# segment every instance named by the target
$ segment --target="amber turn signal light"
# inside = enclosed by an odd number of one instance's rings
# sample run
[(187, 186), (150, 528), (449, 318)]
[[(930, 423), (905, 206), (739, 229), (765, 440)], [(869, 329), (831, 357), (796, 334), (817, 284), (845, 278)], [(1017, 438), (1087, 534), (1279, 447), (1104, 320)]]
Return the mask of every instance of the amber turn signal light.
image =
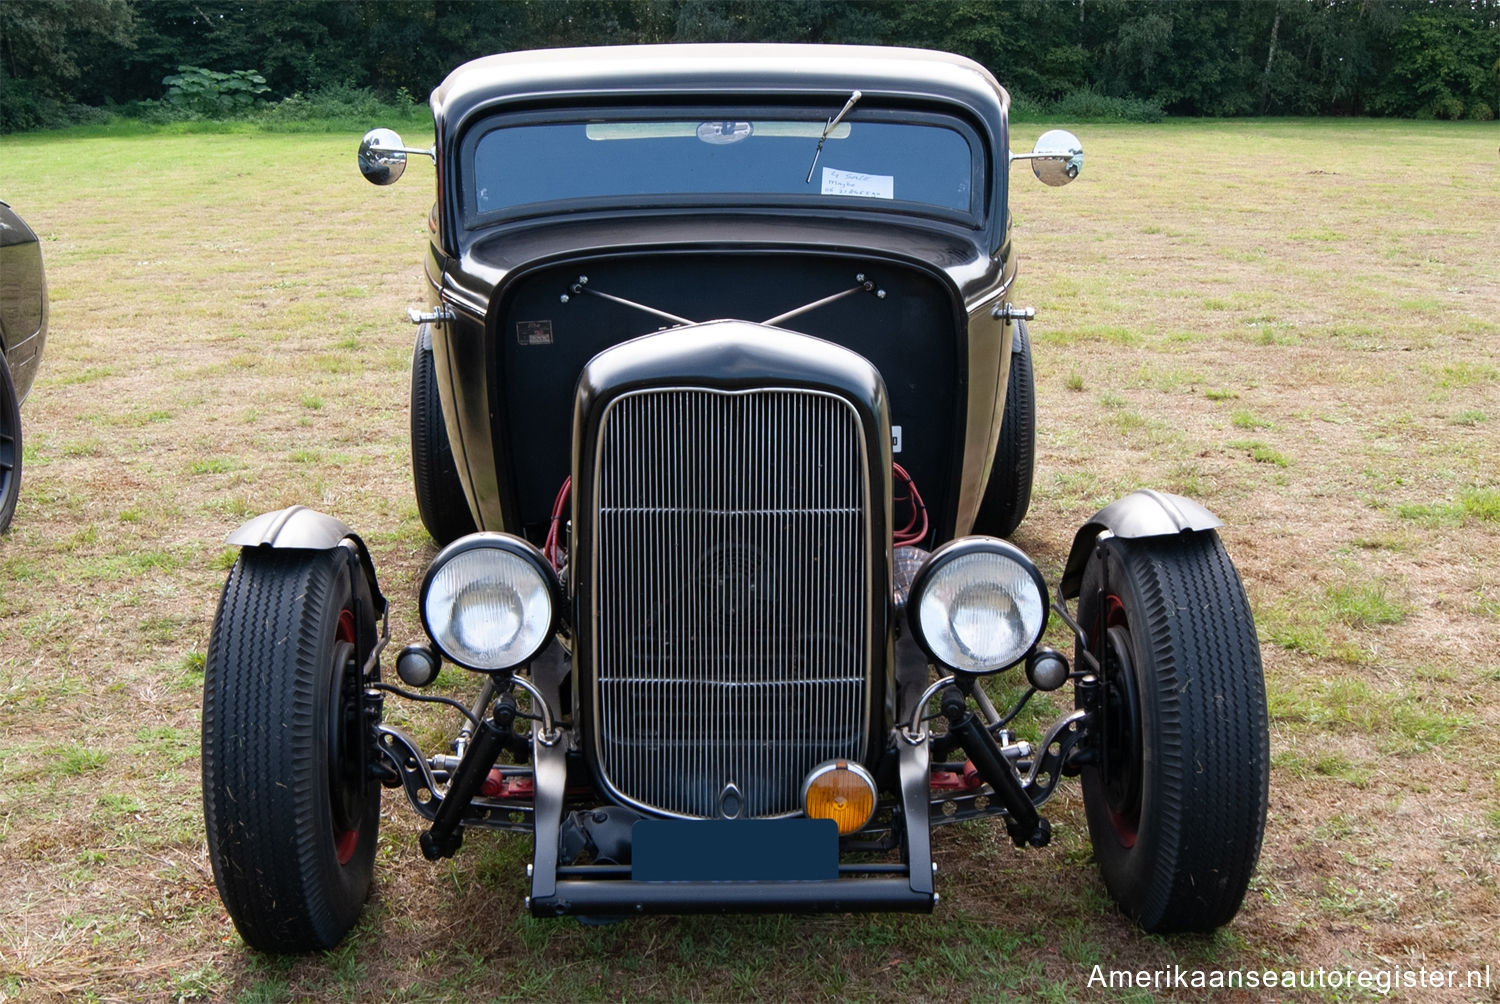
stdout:
[(876, 804), (876, 788), (873, 778), (861, 765), (843, 760), (833, 760), (816, 767), (808, 776), (803, 785), (803, 808), (807, 817), (815, 819), (831, 819), (837, 824), (839, 835), (846, 835), (862, 829), (873, 816)]

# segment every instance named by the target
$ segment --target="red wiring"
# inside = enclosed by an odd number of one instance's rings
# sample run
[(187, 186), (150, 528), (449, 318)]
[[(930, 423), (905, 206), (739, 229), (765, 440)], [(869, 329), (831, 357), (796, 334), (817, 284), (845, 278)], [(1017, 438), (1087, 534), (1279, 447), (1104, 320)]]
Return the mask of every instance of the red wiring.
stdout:
[(898, 547), (918, 544), (925, 539), (929, 531), (929, 523), (926, 506), (914, 481), (906, 470), (898, 463), (893, 463), (893, 473), (899, 481), (905, 483), (906, 495), (896, 494), (892, 500), (898, 503), (907, 503), (910, 507), (911, 512), (906, 524), (893, 532), (893, 544)]
[(555, 499), (551, 514), (550, 523), (543, 549), (543, 555), (556, 570), (561, 571), (565, 560), (559, 545), (560, 529), (563, 511), (566, 507), (571, 491), (571, 475), (564, 481)]

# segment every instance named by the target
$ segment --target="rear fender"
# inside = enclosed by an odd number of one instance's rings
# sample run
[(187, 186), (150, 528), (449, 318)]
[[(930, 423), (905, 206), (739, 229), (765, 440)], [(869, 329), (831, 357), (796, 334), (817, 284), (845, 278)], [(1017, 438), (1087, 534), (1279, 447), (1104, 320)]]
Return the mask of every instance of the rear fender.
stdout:
[(1069, 600), (1078, 596), (1085, 567), (1101, 533), (1108, 532), (1120, 538), (1142, 538), (1174, 535), (1186, 532), (1211, 530), (1224, 525), (1214, 514), (1196, 502), (1178, 495), (1143, 489), (1122, 498), (1099, 510), (1076, 534), (1060, 585), (1060, 597)]
[(362, 540), (342, 521), (332, 516), (298, 505), (260, 515), (248, 521), (229, 534), (225, 542), (246, 551), (257, 548), (327, 551), (343, 546), (348, 547), (354, 552), (366, 582), (377, 622), (385, 616), (387, 602), (380, 590), (372, 558)]

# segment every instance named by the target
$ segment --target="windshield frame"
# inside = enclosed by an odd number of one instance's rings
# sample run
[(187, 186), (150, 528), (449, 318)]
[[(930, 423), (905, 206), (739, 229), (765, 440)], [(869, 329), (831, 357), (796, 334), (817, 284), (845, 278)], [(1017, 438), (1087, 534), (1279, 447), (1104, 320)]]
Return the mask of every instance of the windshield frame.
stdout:
[[(518, 126), (660, 121), (672, 122), (748, 120), (805, 121), (820, 130), (838, 108), (806, 96), (794, 103), (706, 102), (572, 106), (524, 111), (502, 111), (474, 118), (456, 144), (454, 195), (463, 229), (473, 231), (512, 221), (595, 211), (687, 208), (755, 211), (869, 213), (926, 217), (980, 231), (986, 226), (992, 205), (995, 167), (982, 130), (959, 108), (905, 107), (894, 104), (856, 106), (844, 119), (845, 123), (873, 122), (945, 128), (958, 134), (968, 146), (970, 158), (970, 204), (968, 210), (957, 210), (922, 201), (826, 196), (817, 191), (802, 196), (777, 193), (726, 194), (698, 193), (633, 194), (548, 200), (480, 212), (476, 198), (475, 153), (482, 139), (497, 129)], [(807, 162), (811, 165), (817, 138), (814, 134), (807, 142)]]

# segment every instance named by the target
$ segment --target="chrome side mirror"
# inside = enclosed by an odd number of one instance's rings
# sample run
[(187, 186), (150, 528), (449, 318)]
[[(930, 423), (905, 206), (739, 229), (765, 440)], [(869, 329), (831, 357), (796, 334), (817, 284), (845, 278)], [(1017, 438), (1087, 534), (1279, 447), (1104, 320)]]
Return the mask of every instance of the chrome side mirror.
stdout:
[(420, 154), (435, 159), (435, 150), (405, 147), (397, 133), (390, 129), (378, 128), (365, 133), (358, 150), (358, 162), (360, 171), (367, 180), (376, 185), (389, 185), (399, 180), (405, 171), (407, 154)]
[(1034, 175), (1045, 184), (1055, 187), (1066, 185), (1078, 176), (1083, 165), (1084, 155), (1081, 143), (1075, 135), (1065, 130), (1050, 130), (1038, 138), (1031, 154), (1011, 154), (1010, 160), (1031, 160)]
[(384, 186), (395, 183), (405, 171), (406, 157), (399, 135), (393, 130), (378, 128), (365, 133), (358, 150), (358, 165), (363, 176), (373, 184)]

